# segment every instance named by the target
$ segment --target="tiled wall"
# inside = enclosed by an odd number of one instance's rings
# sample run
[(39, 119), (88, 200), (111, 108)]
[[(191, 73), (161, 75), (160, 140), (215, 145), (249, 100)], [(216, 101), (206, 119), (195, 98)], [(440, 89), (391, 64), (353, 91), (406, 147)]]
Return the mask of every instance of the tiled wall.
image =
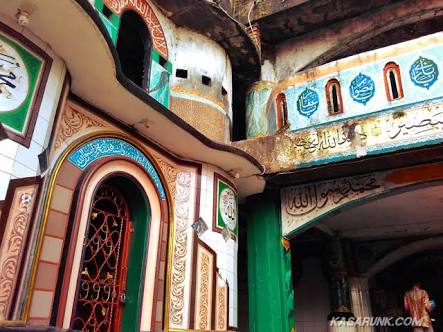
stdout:
[(237, 267), (238, 239), (234, 240), (232, 237), (227, 241), (225, 241), (222, 234), (212, 230), (213, 218), (213, 208), (214, 194), (214, 172), (220, 173), (220, 171), (209, 166), (203, 166), (202, 170), (201, 181), (200, 216), (204, 219), (210, 229), (202, 235), (201, 239), (217, 253), (217, 266), (223, 279), (227, 280), (229, 287), (229, 326), (233, 327), (237, 327), (237, 295), (238, 291), (237, 274)]
[[(10, 179), (30, 177), (40, 174), (38, 155), (46, 148), (51, 132), (52, 125), (56, 110), (66, 71), (63, 63), (54, 57), (48, 81), (38, 115), (30, 146), (27, 148), (11, 140), (7, 139), (0, 142), (0, 201), (5, 198)], [(51, 52), (46, 47), (42, 46), (46, 51)]]

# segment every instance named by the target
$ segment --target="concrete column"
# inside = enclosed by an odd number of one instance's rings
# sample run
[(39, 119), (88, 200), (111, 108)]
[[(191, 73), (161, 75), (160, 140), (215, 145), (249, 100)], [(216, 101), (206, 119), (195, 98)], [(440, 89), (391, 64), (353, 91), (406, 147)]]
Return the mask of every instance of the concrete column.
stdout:
[(283, 240), (281, 235), (280, 208), (278, 194), (259, 194), (248, 199), (248, 225), (247, 232), (249, 305), (249, 332), (288, 332), (295, 331), (294, 312), (294, 297), (292, 283), (291, 255), (288, 241)]

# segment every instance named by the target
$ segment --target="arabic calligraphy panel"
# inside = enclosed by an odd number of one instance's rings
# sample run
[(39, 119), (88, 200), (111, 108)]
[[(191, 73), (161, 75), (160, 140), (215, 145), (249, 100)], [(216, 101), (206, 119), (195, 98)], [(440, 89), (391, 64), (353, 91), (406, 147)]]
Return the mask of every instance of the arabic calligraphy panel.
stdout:
[(379, 193), (385, 190), (385, 185), (382, 179), (385, 173), (379, 173), (360, 176), (343, 178), (310, 184), (284, 188), (281, 191), (281, 198), (282, 232), (286, 235), (301, 227), (312, 220), (345, 204), (351, 201)]
[(437, 81), (439, 73), (438, 66), (433, 60), (421, 56), (411, 65), (410, 72), (410, 77), (413, 83), (418, 86), (428, 89)]
[(320, 102), (318, 93), (312, 89), (306, 88), (299, 96), (297, 100), (297, 109), (300, 114), (304, 116), (309, 118), (312, 114), (316, 112), (318, 108)]
[(235, 238), (238, 233), (238, 195), (236, 191), (230, 183), (225, 179), (218, 174), (215, 173), (214, 178), (215, 189), (214, 196), (216, 205), (214, 206), (216, 207), (214, 211), (215, 215), (214, 230), (219, 232), (226, 228)]
[(0, 24), (0, 58), (0, 122), (8, 133), (8, 137), (28, 147), (31, 137), (38, 111), (40, 107), (41, 99), (49, 72), (51, 60), (42, 50), (25, 38), (9, 28)]
[(365, 74), (359, 73), (352, 81), (350, 85), (350, 94), (353, 100), (364, 105), (366, 105), (369, 100), (374, 96), (375, 92), (375, 84), (371, 77)]
[(69, 156), (68, 160), (78, 167), (83, 170), (89, 165), (97, 159), (109, 156), (123, 156), (133, 160), (146, 170), (146, 171), (151, 177), (157, 189), (162, 200), (166, 199), (165, 192), (159, 176), (153, 165), (145, 155), (137, 148), (128, 142), (115, 138), (97, 138), (86, 143), (77, 149)]

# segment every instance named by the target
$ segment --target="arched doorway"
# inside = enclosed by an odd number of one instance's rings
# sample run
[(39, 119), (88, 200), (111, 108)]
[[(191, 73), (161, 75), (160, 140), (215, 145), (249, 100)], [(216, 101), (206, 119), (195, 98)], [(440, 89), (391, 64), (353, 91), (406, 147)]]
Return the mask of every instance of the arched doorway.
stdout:
[[(359, 319), (383, 317), (392, 319), (409, 316), (403, 307), (403, 296), (414, 281), (421, 281), (424, 289), (428, 291), (430, 298), (437, 302), (437, 309), (431, 313), (431, 318), (435, 318), (434, 331), (441, 331), (443, 318), (439, 308), (443, 299), (440, 285), (443, 274), (443, 225), (440, 218), (443, 201), (441, 180), (407, 187), (354, 205), (348, 206), (328, 215), (291, 239), (293, 277), (295, 298), (295, 315), (298, 328), (313, 331), (327, 331), (332, 317), (347, 318), (353, 315)], [(411, 327), (404, 324), (400, 326), (383, 325), (377, 326), (358, 326), (372, 332), (410, 331)]]
[(152, 42), (150, 34), (142, 18), (135, 12), (131, 10), (127, 10), (122, 14), (117, 43), (117, 50), (119, 57), (122, 70), (128, 79), (140, 87), (144, 89), (148, 88), (149, 82), (150, 70), (151, 52)]
[(147, 232), (150, 219), (150, 209), (146, 199), (134, 181), (123, 174), (105, 180), (97, 189), (92, 200), (89, 215), (89, 224), (85, 238), (76, 296), (76, 303), (72, 313), (72, 329), (86, 331), (134, 331), (138, 328), (142, 298), (143, 270), (147, 245)]

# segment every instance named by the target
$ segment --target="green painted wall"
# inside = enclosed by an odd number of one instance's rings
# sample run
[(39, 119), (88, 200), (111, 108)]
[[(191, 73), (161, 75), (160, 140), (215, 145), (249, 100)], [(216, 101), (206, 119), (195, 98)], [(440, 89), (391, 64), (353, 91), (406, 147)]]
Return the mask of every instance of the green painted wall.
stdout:
[(294, 310), (294, 297), (292, 283), (291, 254), (290, 250), (286, 250), (282, 244), (281, 231), (279, 194), (275, 193), (266, 193), (248, 198), (248, 220), (247, 231), (249, 306), (249, 332), (282, 332), (295, 331)]
[(166, 107), (169, 107), (169, 79), (172, 72), (172, 64), (161, 57), (156, 49), (152, 49), (151, 58), (150, 76), (149, 87), (149, 94), (155, 99)]
[(118, 30), (120, 23), (120, 18), (117, 14), (112, 14), (110, 18), (108, 18), (104, 15), (103, 14), (103, 9), (104, 5), (103, 0), (96, 0), (95, 3), (95, 7), (97, 10), (101, 19), (105, 26), (115, 46), (117, 42)]

